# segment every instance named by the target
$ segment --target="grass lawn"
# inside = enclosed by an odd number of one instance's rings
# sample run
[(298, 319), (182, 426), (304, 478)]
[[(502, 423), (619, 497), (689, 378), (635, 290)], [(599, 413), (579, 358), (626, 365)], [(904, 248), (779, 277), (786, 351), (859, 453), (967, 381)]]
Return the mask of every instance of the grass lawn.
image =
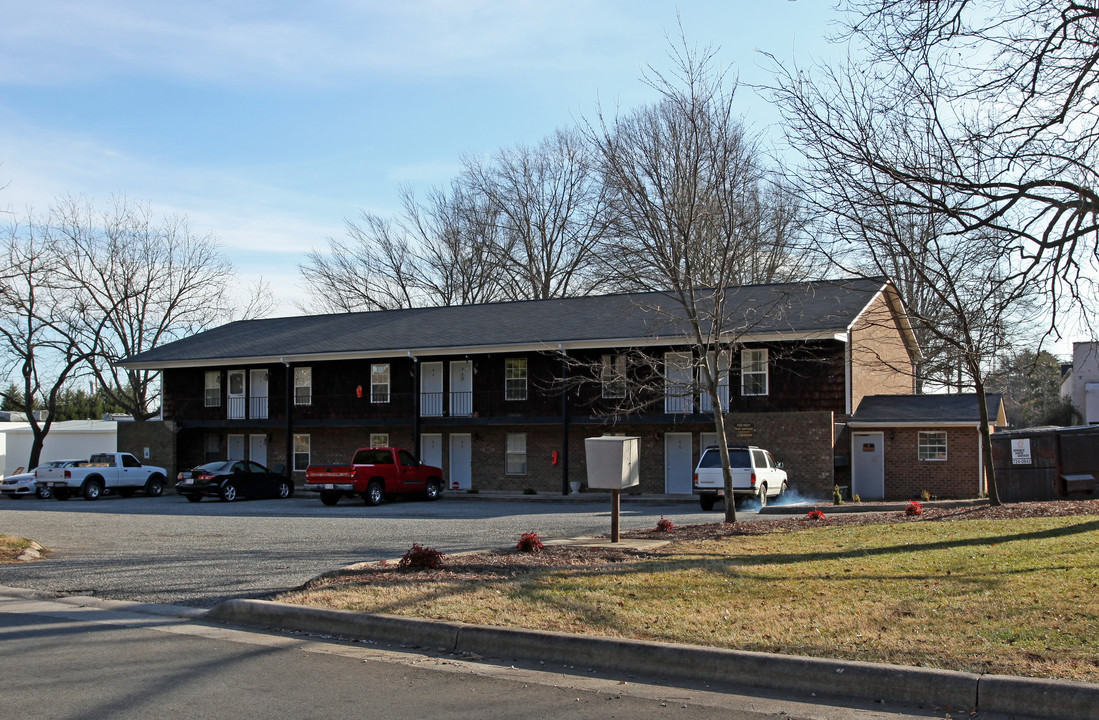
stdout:
[[(391, 565), (324, 578), (278, 599), (289, 602), (419, 617), (685, 643), (750, 650), (1099, 682), (1099, 515), (837, 525), (677, 543), (647, 553), (550, 548), (544, 561), (528, 563), (515, 553), (447, 558), (442, 570), (400, 571)], [(552, 553), (563, 553), (567, 562), (552, 562)]]

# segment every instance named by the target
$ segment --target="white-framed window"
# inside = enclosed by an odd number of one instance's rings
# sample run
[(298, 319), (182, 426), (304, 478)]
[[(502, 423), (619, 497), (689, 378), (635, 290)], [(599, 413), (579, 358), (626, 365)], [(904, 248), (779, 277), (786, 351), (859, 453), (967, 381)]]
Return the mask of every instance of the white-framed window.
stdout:
[(205, 407), (220, 407), (221, 403), (221, 371), (207, 371), (205, 374)]
[(918, 439), (918, 459), (921, 461), (947, 461), (947, 431), (920, 431)]
[(389, 447), (389, 433), (370, 433), (370, 447)]
[(505, 358), (505, 400), (527, 400), (527, 358)]
[(527, 471), (527, 437), (525, 433), (508, 433), (506, 437), (505, 470), (505, 475), (526, 475)]
[(622, 354), (603, 354), (602, 359), (601, 376), (602, 398), (615, 399), (626, 397), (626, 357)]
[(304, 472), (308, 467), (310, 463), (310, 434), (294, 434), (293, 439), (294, 456), (293, 457), (293, 467), (295, 472)]
[(744, 349), (741, 354), (741, 395), (746, 396), (758, 396), (767, 395), (769, 390), (768, 365), (768, 349)]
[(375, 364), (371, 365), (371, 403), (390, 403), (390, 366), (387, 362), (386, 364)]
[(312, 380), (311, 367), (294, 367), (294, 405), (312, 405)]

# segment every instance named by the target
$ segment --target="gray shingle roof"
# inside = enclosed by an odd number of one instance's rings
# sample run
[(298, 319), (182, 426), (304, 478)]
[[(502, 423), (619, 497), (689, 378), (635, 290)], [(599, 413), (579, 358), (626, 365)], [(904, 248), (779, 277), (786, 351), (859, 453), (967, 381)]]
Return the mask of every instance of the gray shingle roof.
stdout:
[[(851, 424), (870, 423), (906, 423), (925, 423), (929, 425), (964, 422), (980, 423), (979, 407), (976, 393), (959, 394), (897, 395), (876, 395), (864, 397), (850, 420)], [(986, 398), (989, 419), (995, 424), (1001, 407), (1002, 395), (997, 393), (987, 393)]]
[[(676, 302), (658, 293), (636, 293), (543, 300), (266, 319), (233, 322), (125, 359), (121, 364), (163, 367), (233, 359), (399, 353), (456, 348), (540, 346), (553, 347), (607, 341), (607, 346), (641, 340), (672, 339), (684, 336), (683, 312)], [(735, 328), (750, 335), (844, 331), (886, 284), (881, 279), (850, 279), (802, 283), (737, 287), (730, 295), (728, 314)]]

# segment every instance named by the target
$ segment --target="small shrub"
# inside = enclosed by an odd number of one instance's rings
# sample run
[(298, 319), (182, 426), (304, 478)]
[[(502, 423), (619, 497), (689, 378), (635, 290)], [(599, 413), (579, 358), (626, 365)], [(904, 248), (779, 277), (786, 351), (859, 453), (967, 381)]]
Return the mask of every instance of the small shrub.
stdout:
[(537, 494), (537, 490), (533, 489), (535, 488), (528, 487), (521, 492), (525, 495), (535, 495)]
[(663, 532), (670, 532), (674, 530), (674, 524), (669, 520), (661, 516), (656, 526), (656, 530)]
[(852, 498), (852, 502), (857, 503), (861, 503), (861, 499), (859, 495), (855, 494)]
[(927, 489), (922, 490), (920, 495), (921, 499), (925, 502), (931, 500), (931, 495)]
[(411, 548), (401, 559), (397, 566), (402, 569), (434, 569), (442, 567), (443, 563), (443, 554), (439, 551), (433, 548), (414, 543)]
[(844, 504), (844, 500), (839, 486), (835, 484), (833, 492), (833, 504), (838, 506)]
[(816, 509), (807, 513), (806, 519), (813, 520), (825, 520), (825, 515), (822, 510)]
[(919, 502), (912, 500), (914, 501), (909, 501), (905, 509), (905, 516), (915, 516), (922, 515), (923, 511), (922, 506)]
[(544, 545), (537, 533), (533, 532), (526, 532), (521, 535), (515, 549), (521, 552), (532, 553), (540, 552), (544, 549)]

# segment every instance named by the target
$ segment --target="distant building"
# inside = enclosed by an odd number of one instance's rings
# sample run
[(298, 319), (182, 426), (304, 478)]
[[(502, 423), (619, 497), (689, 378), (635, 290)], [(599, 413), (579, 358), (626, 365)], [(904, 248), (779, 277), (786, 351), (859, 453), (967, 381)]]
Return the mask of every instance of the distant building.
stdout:
[[(65, 459), (85, 459), (95, 452), (117, 452), (117, 422), (96, 420), (74, 420), (54, 423), (46, 437), (41, 455), (41, 461)], [(34, 435), (28, 422), (0, 422), (0, 470), (4, 476), (14, 474), (21, 467), (26, 469)]]
[(1073, 359), (1071, 370), (1062, 377), (1061, 392), (1063, 398), (1070, 401), (1081, 417), (1081, 423), (1088, 425), (1099, 425), (1099, 341), (1073, 343)]

